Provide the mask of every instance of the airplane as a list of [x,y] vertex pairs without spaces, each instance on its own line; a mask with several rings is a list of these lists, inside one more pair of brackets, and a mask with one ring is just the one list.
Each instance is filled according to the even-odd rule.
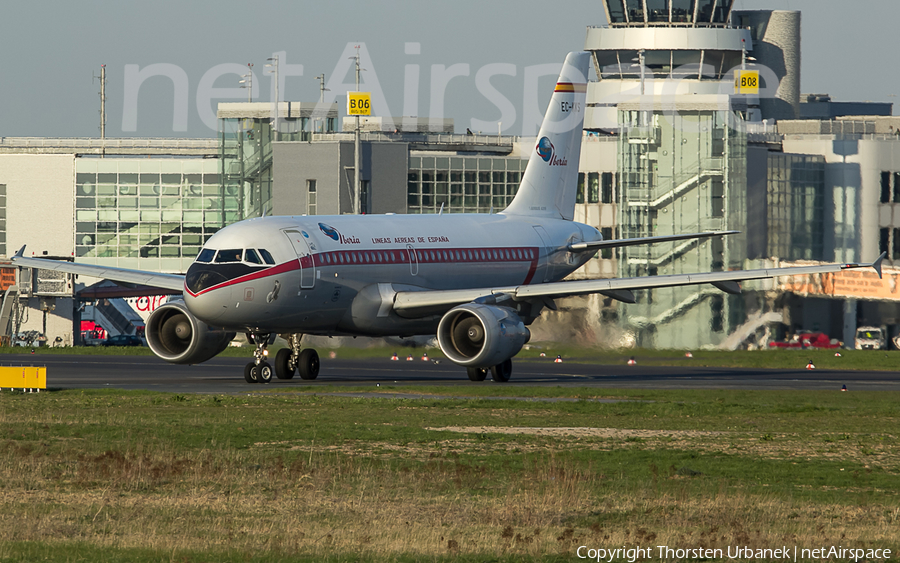
[[[530,339],[529,325],[558,298],[595,293],[634,304],[633,290],[709,283],[727,293],[740,293],[739,281],[872,267],[880,274],[884,254],[869,264],[834,264],[754,270],[571,281],[560,281],[583,265],[600,249],[729,235],[733,230],[605,241],[596,228],[573,221],[590,53],[573,51],[566,58],[516,197],[504,211],[493,214],[274,216],[249,219],[225,227],[210,238],[184,276],[24,257],[24,245],[12,259],[17,265],[79,274],[182,292],[183,299],[157,307],[146,323],[146,336],[150,349],[163,360],[178,364],[199,364],[221,353],[239,331],[256,347],[243,375],[248,383],[269,383],[273,377],[290,380],[297,372],[303,380],[316,379],[321,365],[316,350],[300,346],[302,335],[412,336],[436,334],[439,347],[450,361],[465,368],[472,381],[508,381],[512,373],[512,359]],[[270,366],[267,347],[278,333],[284,335],[291,346],[279,350]]]

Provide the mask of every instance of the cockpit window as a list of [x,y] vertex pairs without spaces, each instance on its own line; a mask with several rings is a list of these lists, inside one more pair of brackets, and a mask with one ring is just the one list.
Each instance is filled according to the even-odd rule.
[[270,252],[264,249],[259,249],[259,252],[266,264],[272,265],[276,264],[274,259]]
[[215,254],[215,250],[207,248],[203,248],[196,258],[196,262],[207,263],[211,262]]
[[243,252],[242,249],[224,249],[218,251],[215,259],[215,263],[226,263],[241,262]]
[[262,261],[257,253],[254,249],[246,249],[244,252],[244,261],[248,263],[255,264],[262,264]]

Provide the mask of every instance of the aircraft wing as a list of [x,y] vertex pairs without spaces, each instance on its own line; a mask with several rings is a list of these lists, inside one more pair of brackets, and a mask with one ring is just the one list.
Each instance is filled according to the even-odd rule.
[[569,244],[567,248],[570,252],[591,252],[606,248],[614,248],[676,241],[692,239],[699,239],[740,233],[740,231],[711,231],[699,233],[674,235],[635,238],[627,239],[616,239],[597,241],[573,243]]
[[15,265],[24,267],[58,271],[83,275],[115,281],[138,284],[173,291],[182,292],[184,287],[184,275],[168,274],[95,265],[81,264],[64,261],[24,257],[25,245],[10,259]]
[[740,287],[737,282],[786,276],[815,274],[839,272],[843,270],[872,267],[881,278],[881,264],[887,253],[883,253],[873,263],[833,264],[763,269],[623,278],[567,281],[510,287],[481,288],[443,291],[400,291],[394,297],[393,308],[400,316],[413,316],[417,314],[428,314],[464,303],[475,302],[490,304],[498,303],[504,299],[547,301],[558,298],[597,293],[628,303],[635,301],[631,290],[705,284],[710,284],[727,293],[740,293]]

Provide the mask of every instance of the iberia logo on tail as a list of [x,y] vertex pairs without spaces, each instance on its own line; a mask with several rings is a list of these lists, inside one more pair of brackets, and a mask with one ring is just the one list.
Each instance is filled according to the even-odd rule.
[[536,147],[537,154],[546,162],[551,166],[567,166],[567,158],[559,158],[551,141],[545,136],[540,139]]

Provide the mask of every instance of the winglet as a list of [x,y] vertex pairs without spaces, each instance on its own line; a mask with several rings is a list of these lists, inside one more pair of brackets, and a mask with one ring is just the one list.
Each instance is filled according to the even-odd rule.
[[25,248],[26,248],[26,245],[23,245],[11,258],[12,261],[15,261],[17,257],[18,258],[19,258],[23,257]]
[[870,265],[877,271],[879,278],[882,278],[882,262],[888,253],[885,251]]

